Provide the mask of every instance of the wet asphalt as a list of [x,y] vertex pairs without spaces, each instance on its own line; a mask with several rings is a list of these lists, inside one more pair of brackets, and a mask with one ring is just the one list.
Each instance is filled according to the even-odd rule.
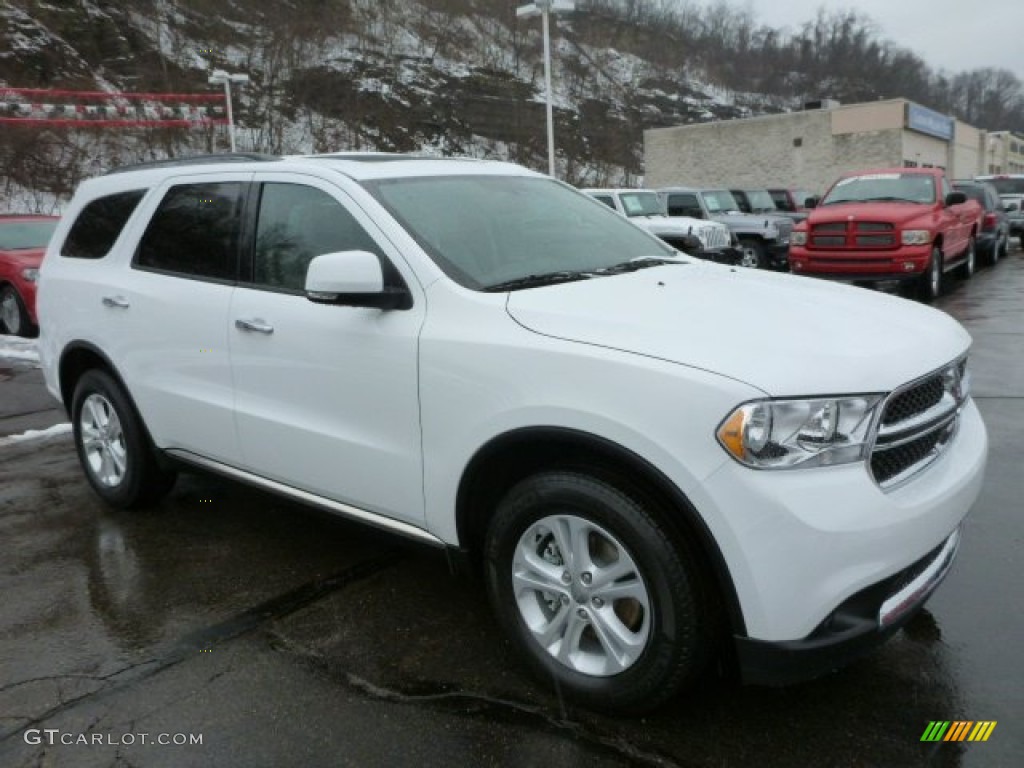
[[[492,622],[480,582],[451,577],[444,557],[214,476],[184,476],[160,508],[141,513],[112,512],[95,499],[80,472],[69,435],[0,445],[0,766],[389,766],[420,765],[595,766],[1016,766],[1024,764],[1024,604],[1024,253],[1019,250],[966,283],[955,281],[938,305],[962,321],[973,336],[973,391],[990,432],[991,450],[986,484],[966,524],[961,554],[946,582],[911,624],[869,657],[825,679],[783,689],[741,687],[728,677],[710,673],[692,692],[644,719],[611,718],[566,706],[526,674]],[[39,372],[29,363],[0,357],[0,437],[65,421],[43,389]],[[921,743],[924,728],[933,720],[994,720],[998,723],[987,743]],[[201,737],[202,744],[144,744],[151,741]]]

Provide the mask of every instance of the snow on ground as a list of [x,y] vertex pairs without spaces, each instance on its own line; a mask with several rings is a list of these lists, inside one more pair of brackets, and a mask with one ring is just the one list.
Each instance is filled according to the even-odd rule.
[[36,340],[0,334],[0,360],[12,360],[27,361],[39,364],[39,358]]
[[4,437],[0,437],[0,447],[31,440],[43,439],[73,432],[71,423],[60,423],[45,429],[39,430],[29,430],[23,433],[8,436]]

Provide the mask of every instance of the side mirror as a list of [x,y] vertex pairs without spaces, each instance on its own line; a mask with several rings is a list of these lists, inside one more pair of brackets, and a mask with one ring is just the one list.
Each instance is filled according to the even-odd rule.
[[385,287],[382,265],[376,255],[366,251],[346,251],[323,254],[314,258],[308,265],[305,286],[306,296],[311,302],[382,309],[409,309],[412,305],[411,296],[405,287]]
[[1004,205],[1004,211],[1008,213],[1017,211],[1021,207],[1016,203],[1011,203]]
[[812,196],[804,199],[804,208],[811,209],[816,208],[821,199],[817,196]]
[[945,199],[945,207],[966,203],[967,197],[965,193],[961,192],[950,192]]

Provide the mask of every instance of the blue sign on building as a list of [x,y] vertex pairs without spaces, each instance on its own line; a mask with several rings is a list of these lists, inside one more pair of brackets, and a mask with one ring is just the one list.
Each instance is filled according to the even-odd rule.
[[913,103],[907,103],[906,128],[949,141],[954,138],[955,125],[954,119],[942,114]]

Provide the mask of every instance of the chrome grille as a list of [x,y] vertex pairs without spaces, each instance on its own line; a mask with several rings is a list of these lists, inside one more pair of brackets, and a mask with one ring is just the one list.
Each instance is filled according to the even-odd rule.
[[968,396],[968,378],[966,370],[966,359],[962,359],[949,364],[942,369],[893,392],[885,402],[869,462],[871,473],[877,483],[886,490],[898,487],[936,460],[951,443],[958,427],[960,412]]
[[936,374],[909,388],[894,395],[887,404],[882,419],[882,425],[894,424],[911,418],[928,410],[940,402],[945,391],[942,374]]
[[729,245],[730,238],[728,228],[724,226],[718,227],[705,227],[701,234],[701,238],[704,242],[706,248],[711,249],[723,248]]

